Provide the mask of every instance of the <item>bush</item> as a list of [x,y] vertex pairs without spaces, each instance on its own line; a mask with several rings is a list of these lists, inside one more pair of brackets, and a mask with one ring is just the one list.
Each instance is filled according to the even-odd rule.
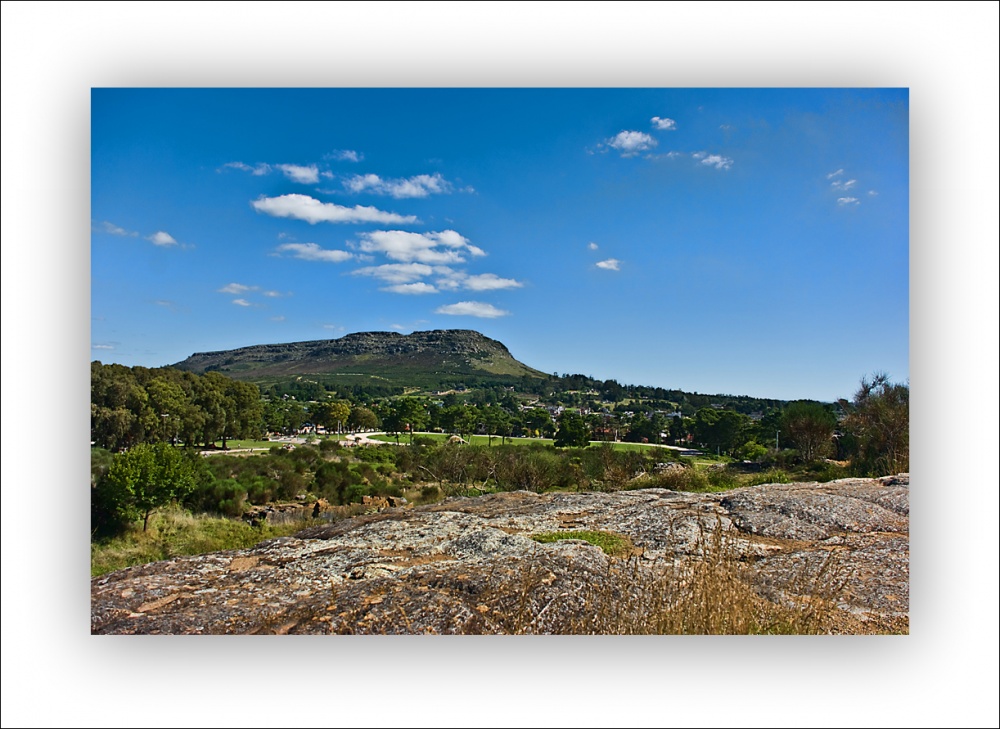
[[727,467],[721,468],[710,468],[707,472],[707,478],[708,482],[714,490],[729,490],[744,485],[738,475],[732,470]]
[[329,455],[343,449],[339,441],[334,439],[327,438],[319,441],[319,449],[322,454]]
[[755,441],[749,441],[736,451],[736,458],[752,461],[759,461],[765,458],[768,453],[768,448]]
[[399,447],[390,445],[382,445],[380,446],[364,446],[355,448],[354,453],[355,458],[360,461],[373,464],[380,463],[388,463],[395,464],[396,460],[396,455],[394,451]]
[[685,468],[681,469],[672,469],[649,476],[633,483],[631,488],[662,488],[676,491],[699,492],[705,492],[714,490],[703,472],[693,468]]

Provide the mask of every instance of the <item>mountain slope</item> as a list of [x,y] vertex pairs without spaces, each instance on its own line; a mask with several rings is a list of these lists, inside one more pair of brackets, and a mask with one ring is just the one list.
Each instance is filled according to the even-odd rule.
[[237,379],[256,381],[274,380],[304,375],[333,375],[375,377],[391,381],[433,380],[466,375],[482,378],[543,377],[548,376],[523,364],[513,357],[505,345],[472,330],[433,330],[405,335],[393,332],[369,332],[349,334],[339,339],[248,346],[238,349],[194,354],[173,367],[198,373],[217,371]]

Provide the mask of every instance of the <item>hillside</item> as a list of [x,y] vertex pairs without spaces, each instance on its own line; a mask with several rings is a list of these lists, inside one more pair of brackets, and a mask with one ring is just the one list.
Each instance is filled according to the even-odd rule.
[[339,339],[257,345],[228,350],[193,354],[173,367],[198,373],[217,371],[233,378],[257,382],[275,381],[304,375],[331,376],[347,379],[376,379],[399,383],[431,385],[467,376],[479,379],[532,377],[543,378],[548,376],[523,364],[514,358],[504,344],[471,330],[433,330],[405,335],[393,332],[369,332],[349,334]]

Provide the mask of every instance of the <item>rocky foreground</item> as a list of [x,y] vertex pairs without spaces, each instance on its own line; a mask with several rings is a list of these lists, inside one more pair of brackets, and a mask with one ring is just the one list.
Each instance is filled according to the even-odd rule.
[[[694,494],[655,489],[601,493],[503,493],[474,498],[457,498],[422,507],[397,507],[304,530],[295,536],[266,541],[251,549],[200,555],[134,567],[92,579],[92,624],[94,634],[301,634],[737,632],[795,632],[807,625],[827,633],[908,632],[908,473],[879,479],[846,479],[825,483],[769,484],[713,494]],[[615,557],[580,539],[534,542],[532,534],[596,530],[619,536],[626,547]],[[734,629],[725,619],[739,612],[769,615],[777,610],[793,617],[778,623],[756,618]],[[700,603],[699,616],[680,619],[683,604]]]

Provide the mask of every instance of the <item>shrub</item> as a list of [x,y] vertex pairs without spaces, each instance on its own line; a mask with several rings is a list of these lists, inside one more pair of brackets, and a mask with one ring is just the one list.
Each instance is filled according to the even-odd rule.
[[327,438],[319,441],[319,449],[322,454],[329,455],[342,449],[340,442],[334,439]]
[[379,446],[365,446],[359,447],[354,450],[354,455],[357,460],[368,463],[390,463],[394,464],[396,461],[394,449],[398,446],[386,445]]

